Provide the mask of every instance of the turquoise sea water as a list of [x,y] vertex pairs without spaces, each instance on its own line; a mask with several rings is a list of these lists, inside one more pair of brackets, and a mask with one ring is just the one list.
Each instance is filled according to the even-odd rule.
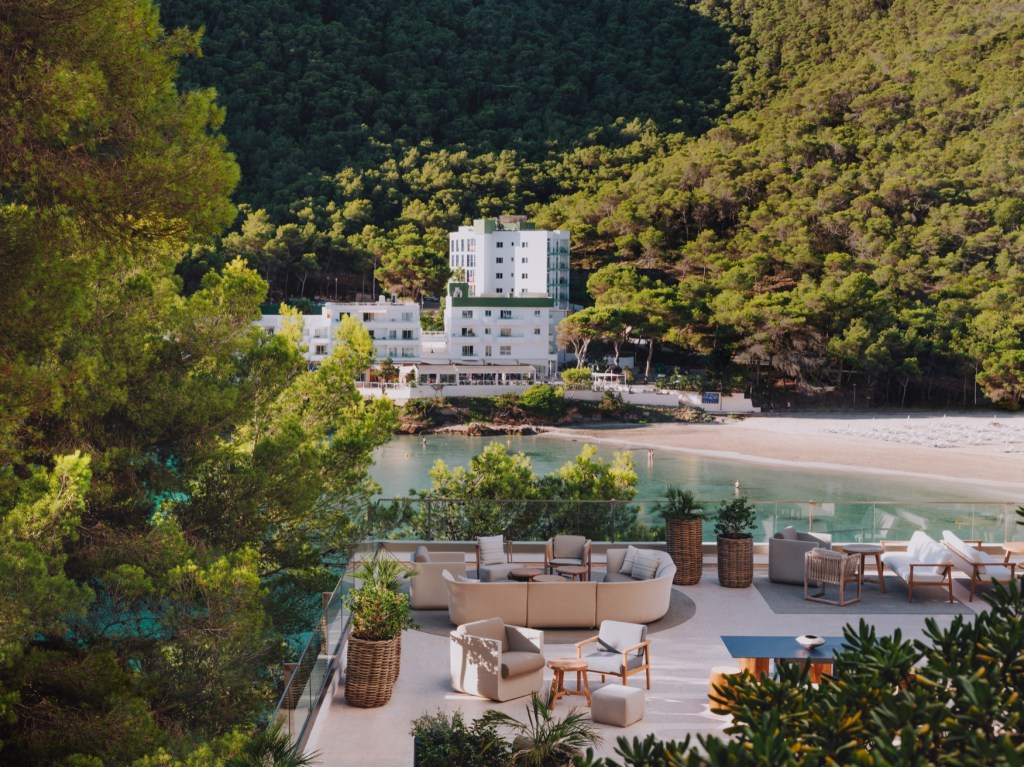
[[[645,451],[633,451],[639,481],[635,498],[642,512],[660,499],[669,483],[687,487],[710,506],[736,495],[735,483],[739,480],[741,493],[759,505],[764,537],[786,524],[832,532],[840,539],[905,539],[917,528],[939,535],[947,528],[987,540],[1000,541],[1020,536],[1012,522],[1013,500],[1004,493],[953,481],[859,473],[828,472],[816,469],[786,468],[739,461],[729,461],[658,449],[650,462]],[[452,466],[467,466],[471,458],[492,442],[504,443],[509,450],[527,454],[537,475],[550,473],[577,456],[585,440],[569,440],[546,437],[473,437],[429,435],[425,447],[418,436],[397,436],[376,451],[372,475],[382,488],[381,498],[404,497],[412,490],[430,488],[429,470],[438,459]],[[610,462],[617,449],[607,445],[597,445],[598,456]],[[709,523],[705,525],[705,538],[710,539]]]

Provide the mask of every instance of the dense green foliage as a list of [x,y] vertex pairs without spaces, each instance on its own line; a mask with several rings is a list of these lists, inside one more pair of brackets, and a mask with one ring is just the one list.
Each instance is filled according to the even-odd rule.
[[513,6],[491,0],[424,0],[412,4],[381,0],[279,2],[275,0],[163,0],[161,7],[164,25],[204,29],[204,57],[186,64],[186,81],[218,89],[229,112],[225,128],[243,169],[242,198],[256,205],[285,207],[299,199],[327,194],[323,179],[351,167],[367,169],[396,156],[395,149],[430,142],[439,149],[463,146],[474,156],[510,149],[533,161],[548,157],[552,149],[569,149],[620,117],[653,120],[664,131],[693,133],[708,127],[727,94],[727,80],[718,67],[728,51],[727,38],[714,23],[677,2],[642,0],[628,4],[607,0],[570,6],[541,0],[524,0]]
[[456,764],[462,767],[505,767],[512,752],[511,744],[499,733],[496,724],[490,724],[478,719],[467,725],[460,711],[453,712],[450,716],[441,709],[434,714],[424,714],[413,721],[411,733],[414,737],[415,763],[419,767],[451,767]]
[[359,325],[348,323],[336,357],[309,373],[296,342],[297,325],[271,338],[254,327],[268,284],[237,260],[206,276],[186,297],[174,270],[188,244],[215,233],[232,220],[229,196],[238,172],[217,131],[222,116],[209,91],[177,92],[177,60],[197,47],[189,35],[163,33],[150,0],[91,0],[85,3],[18,0],[0,4],[0,274],[0,536],[0,762],[19,765],[160,763],[213,764],[244,749],[243,737],[274,702],[285,635],[294,631],[362,525],[360,514],[374,488],[367,476],[371,449],[388,438],[395,419],[390,405],[364,404],[352,380],[368,364],[372,344]]
[[638,511],[624,503],[634,496],[637,479],[631,453],[616,453],[610,465],[596,456],[596,447],[585,445],[577,457],[549,475],[536,477],[527,454],[517,452],[509,453],[501,443],[491,443],[471,459],[468,467],[450,467],[439,459],[430,472],[432,488],[418,492],[420,503],[407,519],[414,537],[426,540],[471,540],[480,535],[502,534],[513,540],[542,540],[559,533],[583,534],[596,540],[629,539]]
[[815,685],[796,663],[782,669],[777,678],[744,676],[718,695],[721,705],[732,713],[733,722],[726,730],[730,740],[701,735],[699,748],[690,748],[690,738],[681,743],[619,739],[620,760],[590,756],[577,763],[589,767],[652,767],[722,765],[798,765],[853,764],[869,766],[908,765],[1020,765],[1024,744],[1024,624],[1021,620],[1024,596],[1019,582],[1005,587],[997,583],[985,598],[988,608],[976,616],[957,615],[945,630],[929,618],[923,640],[905,641],[897,630],[892,636],[880,636],[866,622],[844,629],[848,649],[836,655],[834,675]]

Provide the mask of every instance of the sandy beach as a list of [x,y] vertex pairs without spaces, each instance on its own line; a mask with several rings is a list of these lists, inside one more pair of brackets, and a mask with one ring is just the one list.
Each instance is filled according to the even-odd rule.
[[548,435],[619,445],[639,452],[649,449],[688,452],[719,458],[772,464],[880,474],[943,478],[981,485],[993,490],[1005,490],[1008,498],[1019,498],[1024,504],[1024,415],[895,415],[839,416],[829,415],[761,415],[718,419],[713,423],[602,424],[549,430]]

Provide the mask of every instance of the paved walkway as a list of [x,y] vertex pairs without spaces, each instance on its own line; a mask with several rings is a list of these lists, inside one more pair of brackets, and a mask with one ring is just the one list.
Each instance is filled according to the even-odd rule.
[[[840,635],[845,624],[859,621],[856,603],[824,615],[774,614],[756,589],[722,589],[712,569],[697,586],[678,587],[697,605],[694,617],[678,626],[651,635],[652,689],[646,693],[646,718],[626,729],[597,724],[606,741],[596,752],[612,756],[617,736],[642,736],[654,731],[659,738],[681,740],[688,734],[721,733],[729,718],[710,713],[707,698],[709,669],[715,665],[734,664],[719,637],[727,634]],[[525,717],[527,698],[500,704],[453,692],[450,685],[448,637],[414,631],[403,635],[401,672],[390,704],[371,710],[347,706],[339,680],[334,679],[311,731],[306,751],[319,750],[319,764],[329,767],[356,767],[372,762],[383,767],[407,767],[413,764],[413,748],[410,730],[412,720],[425,713],[461,710],[468,722],[490,708],[501,709],[521,719]],[[921,637],[926,615],[869,615],[880,634],[887,634],[899,627],[907,638]],[[573,645],[545,644],[546,657],[575,656]],[[558,702],[555,712],[563,714],[579,701],[571,697]],[[953,592],[966,603],[967,591],[957,584]],[[939,625],[947,626],[954,616],[936,616]],[[631,686],[643,686],[642,675],[630,679]],[[600,688],[599,677],[592,676],[592,690]],[[971,606],[976,612],[986,605],[977,600]],[[545,684],[550,687],[551,671],[546,671]]]

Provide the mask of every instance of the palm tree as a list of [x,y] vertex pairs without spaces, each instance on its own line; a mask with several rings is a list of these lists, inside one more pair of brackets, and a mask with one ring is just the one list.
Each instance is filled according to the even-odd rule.
[[507,728],[513,733],[513,751],[509,764],[515,767],[570,767],[575,756],[582,755],[584,747],[598,744],[603,740],[596,729],[584,722],[583,714],[574,708],[562,720],[553,719],[551,710],[537,693],[533,693],[530,704],[527,709],[527,719],[524,723],[507,714],[493,709],[486,712],[480,720],[484,724]]
[[283,721],[279,720],[251,736],[250,740],[244,745],[242,752],[227,759],[224,763],[225,767],[308,767],[314,764],[319,757],[318,753],[303,754],[296,744],[291,743],[289,735],[281,730]]

